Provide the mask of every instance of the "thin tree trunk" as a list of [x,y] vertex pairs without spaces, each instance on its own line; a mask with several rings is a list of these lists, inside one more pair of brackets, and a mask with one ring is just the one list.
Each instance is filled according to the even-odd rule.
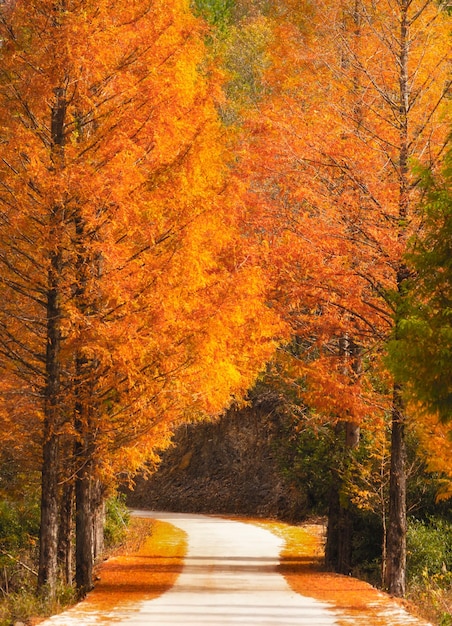
[[55,595],[57,580],[58,526],[59,518],[58,479],[59,458],[57,437],[52,434],[49,424],[45,424],[45,440],[43,451],[43,464],[41,484],[42,493],[41,498],[40,551],[38,573],[38,586],[40,590],[46,589],[51,597]]
[[[47,325],[46,340],[46,360],[45,364],[46,378],[44,412],[41,496],[40,554],[38,572],[38,589],[46,587],[51,596],[55,595],[58,572],[57,564],[58,552],[59,500],[59,438],[58,429],[61,422],[61,401],[60,397],[61,375],[61,284],[63,264],[61,242],[63,219],[63,206],[57,205],[51,210],[49,223],[50,239],[54,245],[50,255],[50,264],[48,274],[48,284],[46,314]],[[63,89],[55,89],[55,100],[51,116],[52,160],[56,168],[62,167],[63,161],[64,129],[66,109],[65,93]]]
[[[76,583],[79,596],[82,597],[93,588],[93,570],[95,551],[95,536],[94,532],[96,503],[96,483],[94,475],[95,461],[94,422],[96,418],[96,403],[95,380],[96,362],[95,358],[86,358],[81,345],[76,360],[76,386],[75,429],[77,433],[76,460],[78,467],[76,475]],[[77,246],[77,260],[76,265],[77,283],[76,304],[83,317],[96,310],[89,284],[89,278],[95,264],[87,249],[85,222],[79,209],[74,216],[74,222]],[[83,337],[83,327],[79,334]]]
[[[82,597],[92,589],[93,585],[93,563],[94,553],[93,530],[93,515],[91,490],[92,486],[91,467],[91,461],[86,461],[77,473],[76,484],[76,583],[79,597]],[[81,461],[85,455],[79,458]]]
[[347,495],[348,483],[348,467],[351,461],[350,457],[353,449],[358,445],[360,429],[358,425],[350,422],[340,422],[335,426],[336,442],[342,450],[342,461],[332,468],[332,482],[330,491],[327,530],[327,539],[325,549],[325,563],[328,568],[335,572],[347,575],[351,572],[352,564],[354,524],[351,503]]
[[[391,594],[401,597],[405,596],[406,576],[406,445],[405,438],[406,416],[400,387],[395,383],[393,391],[391,453],[390,488],[387,534],[385,576],[385,585]],[[399,133],[400,137],[399,158],[399,228],[398,239],[402,241],[406,238],[406,222],[409,215],[410,190],[408,158],[409,154],[408,141],[408,127],[410,95],[408,64],[409,44],[409,26],[408,11],[411,0],[401,0],[400,5],[400,39],[399,62],[400,71],[399,116]],[[396,272],[397,288],[400,298],[403,294],[403,286],[407,276],[407,268],[401,260]],[[395,327],[397,328],[398,312],[396,312]]]
[[334,471],[330,493],[327,530],[327,539],[325,549],[325,564],[327,568],[338,573],[349,574],[351,569],[352,549],[353,523],[350,511],[343,499],[342,488],[343,490],[343,479],[339,471]]
[[387,532],[387,542],[385,576],[387,590],[393,595],[402,597],[405,593],[406,559],[406,453],[404,408],[400,390],[396,385],[394,391],[393,406],[391,468],[389,502],[389,516]]
[[74,505],[74,485],[72,480],[64,485],[61,501],[60,523],[58,545],[58,559],[63,581],[67,585],[72,585],[73,569],[73,527]]
[[[332,481],[329,505],[327,533],[327,540],[325,550],[325,563],[327,567],[338,573],[349,574],[352,566],[353,516],[350,502],[347,496],[348,467],[352,461],[351,456],[353,450],[359,445],[360,428],[357,423],[350,421],[346,422],[338,422],[335,429],[336,440],[343,449],[342,462],[336,466],[332,468]],[[359,348],[347,335],[340,340],[339,349],[339,354],[345,360],[344,373],[349,374],[349,364],[353,372],[358,375],[361,367],[359,352]]]
[[61,252],[54,252],[52,256],[49,274],[49,287],[47,309],[47,326],[46,380],[44,417],[44,436],[41,485],[41,515],[40,538],[40,556],[38,572],[38,587],[47,586],[51,596],[55,592],[57,576],[58,527],[59,519],[59,439],[57,430],[60,420],[60,365],[61,333],[60,329],[61,313],[59,305],[59,285],[61,269]]
[[92,504],[93,510],[93,533],[94,539],[93,552],[94,560],[101,556],[104,550],[104,536],[105,514],[105,502],[104,495],[101,483],[97,479],[93,492]]
[[344,446],[343,465],[332,468],[332,483],[330,492],[327,531],[327,539],[325,549],[325,563],[328,568],[338,573],[350,574],[352,563],[353,517],[349,501],[344,492],[347,486],[346,469],[351,451],[356,447],[359,441],[359,425],[349,422],[336,424],[336,439]]

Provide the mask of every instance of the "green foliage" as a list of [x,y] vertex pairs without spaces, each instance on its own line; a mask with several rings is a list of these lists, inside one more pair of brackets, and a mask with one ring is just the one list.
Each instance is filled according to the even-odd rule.
[[406,288],[399,306],[399,317],[393,338],[389,345],[389,364],[397,379],[405,384],[409,395],[431,412],[437,413],[442,420],[446,422],[452,419],[452,149],[445,159],[441,173],[420,171],[425,198],[421,208],[424,220],[422,229],[412,241],[407,261],[411,269],[411,277],[406,283]]
[[441,617],[440,618],[440,625],[438,626],[452,626],[452,616],[451,614],[447,612],[448,613],[442,613]]
[[451,608],[452,604],[452,544],[452,523],[440,517],[431,517],[425,520],[408,519],[407,550],[407,595],[421,608],[424,615],[428,620],[441,626],[452,626]]
[[296,445],[290,467],[285,468],[287,473],[298,488],[305,490],[311,512],[321,514],[326,514],[331,480],[330,472],[328,466],[334,452],[331,433],[327,427],[317,430],[306,428],[296,435]]
[[[25,623],[30,617],[39,615],[46,616],[60,611],[62,607],[74,602],[76,593],[71,587],[61,586],[57,589],[55,598],[51,599],[48,593],[36,594],[36,583],[37,553],[40,517],[38,493],[16,476],[12,476],[16,498],[3,499],[0,503],[0,586],[2,593],[0,600],[0,626],[8,626],[19,621]],[[3,467],[0,475],[5,476]]]
[[365,580],[371,584],[377,586],[381,585],[381,567],[383,535],[382,519],[373,511],[355,508],[353,510],[353,528],[351,572],[353,576]]
[[49,616],[58,613],[67,606],[75,603],[76,599],[76,593],[74,587],[62,586],[58,586],[56,592],[55,598],[51,599],[50,594],[36,594],[35,585],[35,580],[33,584],[29,584],[18,591],[5,594],[3,598],[0,602],[0,626],[9,626],[18,622],[28,623],[29,618],[39,616]]
[[234,0],[194,0],[194,5],[195,11],[201,15],[211,24],[217,27],[221,27],[226,25],[230,22],[233,8],[234,8],[235,4]]
[[227,77],[224,87],[226,98],[219,112],[224,123],[229,124],[240,122],[243,110],[259,102],[265,92],[264,73],[269,65],[268,50],[271,43],[271,29],[263,17],[264,7],[262,2],[227,0],[193,0],[193,7],[195,14],[201,15],[212,27],[208,40],[211,53],[217,63],[221,63]]
[[126,535],[130,517],[129,512],[125,503],[125,496],[119,494],[109,498],[106,503],[106,519],[104,529],[104,536],[105,544],[107,548],[113,547],[122,543]]
[[28,548],[36,543],[39,532],[39,503],[36,499],[17,502],[6,500],[0,501],[0,550],[20,550]]
[[407,538],[407,577],[410,582],[417,582],[434,579],[439,586],[445,587],[452,583],[452,536],[452,523],[439,518],[431,518],[427,521],[414,519],[409,520]]
[[229,116],[239,116],[241,110],[257,104],[266,93],[264,74],[269,65],[268,49],[271,44],[271,31],[264,19],[256,19],[230,28],[220,47],[229,79],[226,85],[226,93],[230,109]]

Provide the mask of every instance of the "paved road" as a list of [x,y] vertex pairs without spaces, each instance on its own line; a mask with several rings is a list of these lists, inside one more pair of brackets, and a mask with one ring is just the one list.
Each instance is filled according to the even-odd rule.
[[184,568],[173,589],[157,599],[143,605],[138,614],[131,617],[124,623],[136,625],[150,623],[171,626],[190,625],[223,626],[235,624],[250,626],[286,626],[293,625],[332,626],[336,624],[335,617],[326,604],[298,595],[291,591],[284,578],[276,572],[282,541],[266,530],[247,524],[216,518],[186,515],[166,518],[188,534],[188,551]]
[[[95,613],[83,602],[66,612],[43,622],[40,626],[95,626],[99,624],[120,624],[132,626],[291,626],[337,626],[347,624],[370,626],[369,618],[346,615],[333,606],[294,593],[277,570],[282,540],[266,530],[256,526],[220,518],[199,515],[160,513],[141,511],[136,515],[168,521],[188,534],[188,550],[183,569],[172,589],[156,599],[119,606],[101,614]],[[384,610],[377,622],[381,626],[421,624],[402,610],[391,608],[387,614]]]
[[183,570],[172,589],[158,598],[140,603],[134,607],[119,608],[101,616],[87,612],[82,603],[73,609],[43,622],[41,626],[93,626],[99,624],[122,624],[132,626],[228,626],[232,625],[255,626],[334,626],[338,623],[330,605],[298,595],[291,590],[282,576],[276,572],[282,541],[267,530],[243,523],[199,515],[139,512],[140,516],[165,520],[184,530],[188,536],[188,550]]

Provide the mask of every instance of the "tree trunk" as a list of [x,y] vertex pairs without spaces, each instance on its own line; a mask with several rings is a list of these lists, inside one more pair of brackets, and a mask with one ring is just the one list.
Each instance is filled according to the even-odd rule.
[[[350,574],[352,563],[353,517],[350,500],[347,495],[348,467],[352,461],[351,453],[359,445],[360,429],[359,424],[349,421],[347,422],[338,422],[335,429],[336,439],[342,449],[342,462],[332,467],[332,481],[328,515],[327,540],[325,550],[325,564],[333,571],[344,574]],[[344,360],[344,373],[349,374],[349,365],[354,374],[360,375],[361,365],[358,346],[346,335],[339,341],[339,354]]]
[[61,314],[59,306],[59,284],[61,268],[61,254],[57,252],[52,255],[49,273],[49,287],[47,309],[46,385],[45,391],[43,449],[41,485],[41,515],[40,538],[40,555],[38,573],[38,587],[47,586],[50,594],[54,595],[56,587],[57,577],[58,529],[59,517],[59,444],[58,427],[60,420],[60,360],[61,338],[60,324]]
[[406,563],[406,455],[404,407],[399,386],[394,386],[391,449],[391,464],[389,506],[389,515],[387,531],[386,563],[385,570],[385,586],[392,595],[403,597],[405,593]]
[[[63,263],[61,243],[63,223],[63,206],[57,205],[50,210],[49,223],[49,234],[53,247],[51,252],[47,283],[46,327],[46,359],[45,363],[46,381],[45,387],[43,441],[40,544],[40,555],[38,571],[38,589],[46,586],[51,596],[55,595],[58,572],[57,566],[58,552],[59,500],[59,435],[58,430],[61,423],[61,400],[60,396],[61,376],[61,320],[62,316],[60,298]],[[55,89],[55,101],[51,112],[52,166],[58,168],[63,166],[64,129],[66,109],[65,90]]]
[[[404,406],[400,387],[394,383],[392,406],[391,465],[391,472],[389,484],[389,511],[386,546],[385,584],[390,594],[401,597],[405,596],[406,563],[406,462],[405,417]],[[410,188],[408,158],[409,154],[408,141],[408,124],[410,104],[410,91],[408,65],[409,43],[409,27],[408,10],[411,3],[410,0],[401,0],[400,5],[400,40],[399,63],[400,70],[399,117],[399,134],[400,138],[399,155],[399,225],[398,240],[403,241],[406,237],[406,222],[409,216],[410,202]],[[407,278],[407,268],[401,260],[397,269],[397,288],[400,298],[403,298],[403,285]],[[395,328],[397,333],[399,311],[396,311]]]
[[105,514],[105,503],[103,490],[100,481],[96,481],[95,487],[93,491],[92,505],[93,509],[93,538],[94,536],[93,552],[94,560],[101,556],[104,550],[104,536]]
[[[406,464],[405,417],[403,400],[400,387],[394,383],[393,396],[389,508],[388,515],[385,574],[385,586],[391,594],[401,597],[405,596],[406,576]],[[410,91],[408,66],[409,44],[409,25],[408,10],[411,3],[410,0],[401,0],[400,5],[400,39],[399,62],[400,71],[399,116],[399,134],[400,138],[399,155],[399,225],[398,240],[403,241],[406,237],[406,222],[409,216],[410,202],[410,189],[408,157],[409,153],[408,126],[410,102]],[[397,269],[396,283],[399,297],[403,299],[403,290],[407,275],[407,268],[401,260]],[[397,309],[395,319],[395,328],[397,330],[399,311]]]
[[[47,588],[49,594],[53,597],[56,591],[57,575],[58,532],[59,514],[59,441],[57,429],[59,423],[60,401],[60,359],[61,341],[60,322],[61,314],[59,306],[59,285],[61,269],[61,253],[57,251],[52,254],[48,280],[49,288],[47,306],[47,339],[46,362],[46,379],[44,417],[44,436],[41,485],[41,515],[40,538],[40,553],[38,573],[38,589]],[[53,217],[58,220],[56,211]]]
[[353,521],[348,508],[341,500],[342,479],[339,474],[339,472],[335,472],[331,488],[328,514],[327,535],[327,540],[325,548],[325,564],[327,568],[338,573],[349,574],[351,569],[352,547]]
[[72,480],[64,485],[61,503],[60,523],[58,543],[58,560],[63,582],[70,586],[72,583],[73,569],[73,526],[74,504],[74,485]]
[[338,573],[350,574],[352,563],[353,516],[349,501],[345,494],[347,466],[350,453],[357,445],[359,441],[359,425],[349,422],[336,424],[336,437],[338,442],[341,438],[345,444],[343,455],[344,463],[339,467],[332,468],[332,484],[330,492],[327,531],[327,539],[325,549],[325,563],[328,568]]
[[49,432],[50,428],[47,423],[43,453],[43,463],[41,485],[41,514],[40,537],[40,548],[38,574],[38,589],[47,591],[52,598],[55,594],[56,590],[58,568],[57,567],[58,539],[59,508],[58,487],[58,471],[59,465],[58,442],[57,437]]
[[[93,586],[94,542],[94,517],[96,494],[94,474],[95,458],[94,426],[92,421],[96,419],[95,382],[96,361],[92,358],[87,358],[83,353],[83,338],[76,357],[76,369],[75,376],[76,382],[75,427],[77,438],[75,457],[78,468],[76,475],[76,583],[79,596],[83,597]],[[73,217],[76,237],[76,248],[77,252],[76,271],[77,280],[76,301],[79,312],[85,317],[95,310],[94,297],[89,285],[90,274],[93,268],[93,260],[87,252],[85,222],[80,210],[76,210]],[[82,338],[86,330],[82,323],[78,333]]]
[[93,521],[91,463],[88,459],[83,464],[84,458],[79,456],[78,458],[83,465],[77,474],[76,483],[76,583],[79,597],[83,597],[87,593],[93,588],[93,564],[94,554]]

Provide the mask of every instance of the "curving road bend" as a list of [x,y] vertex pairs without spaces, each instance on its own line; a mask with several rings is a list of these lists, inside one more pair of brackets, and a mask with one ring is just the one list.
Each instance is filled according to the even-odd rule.
[[219,518],[183,515],[175,519],[172,515],[164,518],[188,533],[188,550],[183,571],[172,589],[162,596],[142,606],[138,613],[123,623],[137,626],[146,623],[161,624],[166,626],[187,625],[225,626],[235,624],[250,626],[287,626],[291,625],[334,626],[337,622],[328,605],[296,594],[290,589],[285,580],[277,571],[282,540],[266,530],[251,525]]
[[[256,526],[226,519],[199,515],[136,511],[134,515],[168,521],[186,532],[188,536],[188,550],[184,563],[184,567],[173,588],[158,598],[117,607],[101,614],[91,612],[83,602],[68,611],[43,622],[40,626],[94,626],[98,624],[122,624],[132,626],[229,626],[336,626],[349,622],[344,614],[332,605],[299,595],[292,591],[284,579],[277,571],[282,540],[266,530]],[[405,623],[413,623],[408,619]]]
[[252,626],[333,626],[337,624],[333,607],[309,598],[302,597],[291,590],[282,576],[276,570],[283,541],[268,531],[252,525],[224,519],[199,515],[163,513],[139,511],[135,515],[168,521],[185,531],[188,536],[188,549],[183,570],[172,589],[156,599],[142,602],[135,606],[119,607],[101,615],[91,613],[84,608],[83,602],[66,612],[46,620],[41,626],[88,626],[109,623],[141,626],[153,624],[160,626],[227,626],[231,625]]

